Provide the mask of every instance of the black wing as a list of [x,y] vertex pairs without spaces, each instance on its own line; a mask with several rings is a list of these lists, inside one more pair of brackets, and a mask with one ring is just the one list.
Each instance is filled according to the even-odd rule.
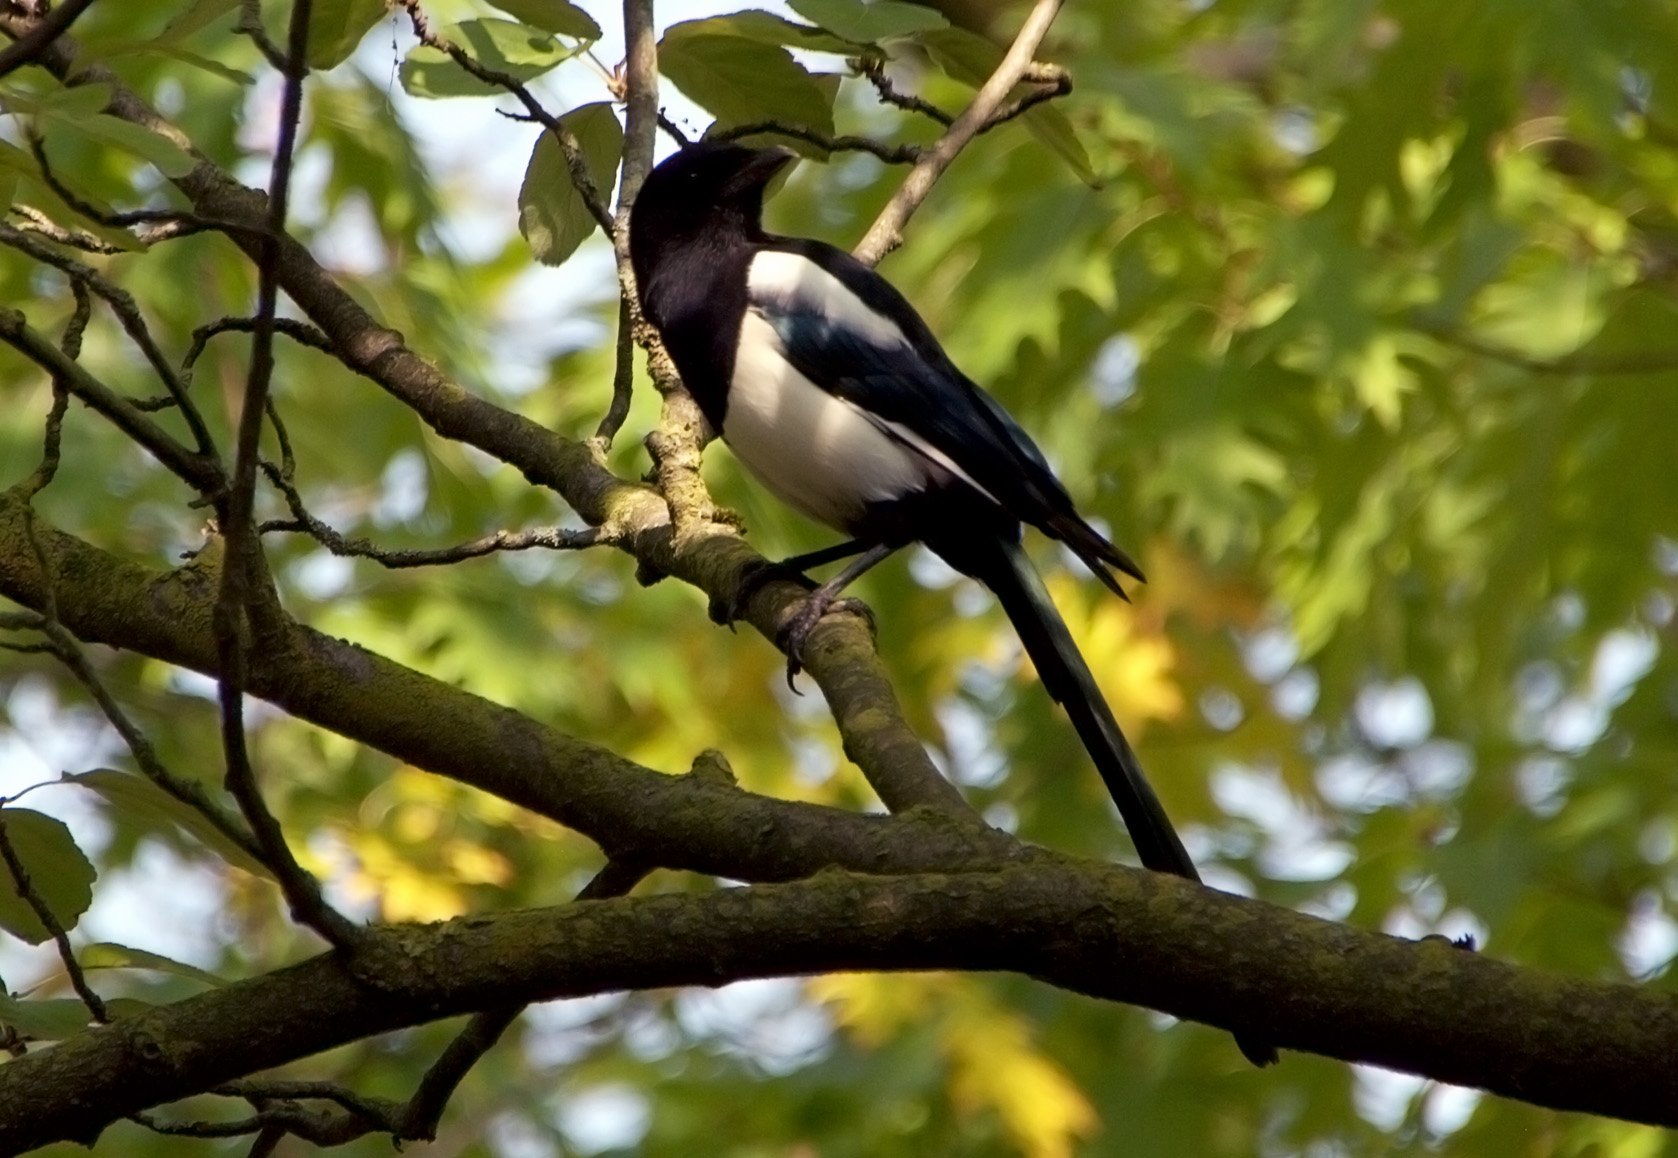
[[[1013,516],[1067,543],[1113,590],[1123,593],[1108,566],[1142,579],[1140,568],[1081,518],[1035,442],[995,400],[959,371],[906,299],[888,282],[844,252],[812,240],[775,238],[754,260],[747,303],[775,328],[788,360],[805,377],[854,404],[900,441],[956,472]],[[783,255],[808,263],[772,257],[774,276],[765,276],[764,254]]]

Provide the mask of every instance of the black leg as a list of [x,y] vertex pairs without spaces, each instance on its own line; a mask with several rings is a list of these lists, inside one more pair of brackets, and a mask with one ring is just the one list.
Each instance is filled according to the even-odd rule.
[[853,539],[826,548],[778,561],[761,561],[748,568],[728,602],[714,601],[710,610],[714,621],[730,627],[742,616],[749,601],[766,584],[778,580],[797,583],[813,591],[816,585],[803,574],[808,569],[860,554],[868,549],[869,544],[861,540]]
[[[899,548],[886,544],[877,544],[869,547],[837,575],[814,589],[779,633],[789,657],[787,677],[789,687],[797,691],[793,681],[802,668],[803,652],[808,637],[826,613],[834,607],[844,589],[873,567],[893,554]],[[844,601],[853,604],[852,608],[872,620],[863,604]]]

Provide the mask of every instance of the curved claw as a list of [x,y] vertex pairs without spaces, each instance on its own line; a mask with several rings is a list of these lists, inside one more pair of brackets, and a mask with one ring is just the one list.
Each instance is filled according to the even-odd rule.
[[806,598],[778,634],[780,641],[788,656],[787,685],[794,694],[802,695],[795,683],[796,676],[804,670],[804,652],[809,636],[828,613],[838,611],[856,614],[865,621],[871,636],[877,635],[877,624],[872,610],[858,599],[826,597],[819,589]]

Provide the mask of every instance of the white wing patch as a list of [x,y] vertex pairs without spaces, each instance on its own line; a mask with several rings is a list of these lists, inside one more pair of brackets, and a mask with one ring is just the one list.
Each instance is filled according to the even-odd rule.
[[884,348],[908,344],[905,336],[894,322],[871,308],[832,274],[799,254],[765,249],[754,256],[748,271],[748,297],[752,302],[770,304],[784,310],[805,312],[832,319]]
[[750,309],[743,319],[722,435],[749,471],[785,502],[815,520],[841,530],[850,530],[872,503],[888,501],[925,488],[931,477],[925,458],[881,428],[854,405],[824,391],[799,372],[786,360],[779,336],[769,322]]

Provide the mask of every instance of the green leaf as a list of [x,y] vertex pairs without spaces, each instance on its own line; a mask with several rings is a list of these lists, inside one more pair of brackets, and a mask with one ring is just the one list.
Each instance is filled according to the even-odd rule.
[[[60,820],[29,809],[2,808],[0,814],[11,849],[29,878],[30,889],[66,932],[72,928],[91,903],[96,870],[76,844],[67,826]],[[0,875],[0,927],[30,944],[41,944],[51,935],[19,892],[8,864]]]
[[[555,40],[551,35],[512,21],[487,18],[465,22],[445,31],[442,37],[464,49],[475,61],[487,69],[508,75],[521,82],[529,81],[575,55],[581,46],[568,47]],[[437,98],[496,95],[506,90],[469,74],[442,51],[420,45],[411,52],[401,66],[400,75],[404,89],[412,96]]]
[[139,157],[151,164],[167,177],[182,177],[193,169],[197,163],[187,151],[162,134],[113,116],[100,114],[73,122],[75,128],[86,135]]
[[345,61],[354,51],[368,31],[385,16],[384,0],[316,0],[309,14],[307,62],[312,69],[328,70]]
[[[950,77],[975,88],[981,87],[1002,61],[1003,52],[999,47],[985,38],[965,29],[948,27],[921,32],[917,37],[935,63]],[[1100,185],[1087,153],[1064,114],[1058,108],[1045,104],[1034,107],[1020,118],[1038,140],[1066,161],[1083,182],[1093,187]],[[1026,90],[1021,86],[1012,94],[1016,97]]]
[[77,120],[97,114],[107,106],[113,94],[111,86],[102,82],[56,89],[33,98],[17,92],[7,92],[7,103],[23,111],[32,111],[42,114],[52,112],[70,120]]
[[63,779],[94,792],[104,799],[117,813],[160,829],[177,828],[187,833],[231,865],[257,876],[271,875],[265,867],[212,823],[197,809],[177,799],[143,776],[114,769],[96,769],[88,772],[64,775]]
[[677,23],[667,29],[664,39],[665,43],[686,37],[715,35],[736,36],[762,43],[795,48],[808,51],[850,56],[858,54],[867,48],[866,44],[849,41],[824,30],[797,23],[778,15],[761,10],[753,9],[727,15]]
[[106,55],[113,58],[124,56],[144,56],[161,57],[182,63],[242,86],[252,85],[255,78],[249,73],[196,53],[185,50],[163,40],[131,42],[113,46],[107,50]]
[[239,8],[240,0],[196,0],[169,21],[157,38],[157,43],[173,45],[185,39]]
[[490,0],[494,6],[510,14],[522,23],[560,35],[591,42],[600,40],[604,33],[592,16],[567,0]]
[[714,115],[721,126],[772,121],[833,133],[831,96],[784,48],[735,36],[709,35],[666,36],[660,47],[660,70],[683,92]]
[[80,965],[85,969],[117,968],[142,969],[166,973],[204,983],[213,987],[221,987],[228,984],[227,980],[201,968],[149,951],[111,942],[99,942],[84,947],[77,954]]
[[66,1039],[87,1028],[92,1020],[88,1009],[79,999],[65,998],[27,1000],[0,993],[0,1023],[15,1028],[24,1038],[41,1041],[54,1041]]
[[880,41],[948,27],[948,21],[938,11],[918,5],[887,0],[864,4],[859,0],[789,0],[789,7],[800,16],[849,40],[872,44]]
[[[537,141],[519,194],[519,228],[539,261],[555,266],[566,260],[598,225],[574,184],[561,147],[552,134],[544,133]],[[576,136],[597,189],[605,196],[610,193],[614,171],[622,152],[623,132],[609,101],[577,107],[560,120]]]

